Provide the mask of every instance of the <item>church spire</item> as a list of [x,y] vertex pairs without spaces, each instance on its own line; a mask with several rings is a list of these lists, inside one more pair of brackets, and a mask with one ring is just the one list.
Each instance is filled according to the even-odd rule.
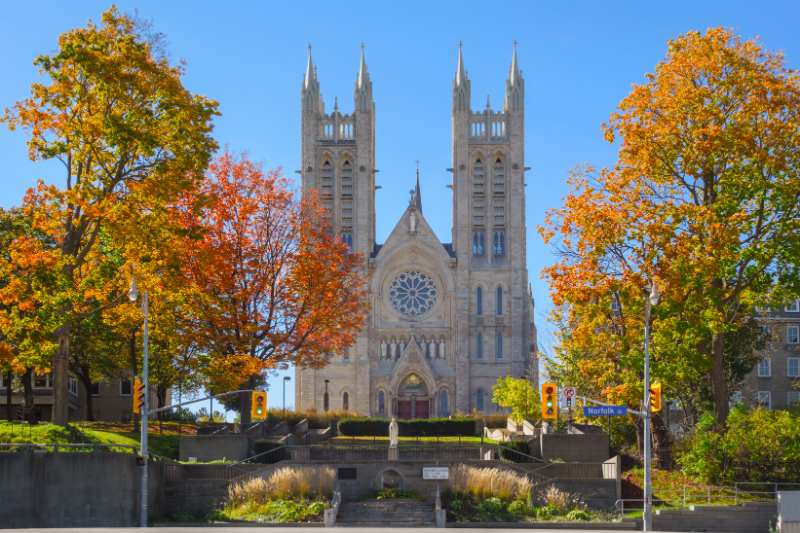
[[515,39],[512,61],[510,68],[509,76],[506,83],[506,97],[504,103],[504,110],[513,109],[522,109],[524,106],[524,82],[519,68],[517,56],[517,42]]
[[361,47],[361,56],[360,65],[354,92],[355,110],[372,110],[374,106],[372,100],[372,86],[369,75],[368,68],[365,61],[364,45],[362,42]]
[[456,75],[456,86],[460,86],[467,78],[465,69],[464,64],[462,52],[462,44],[463,43],[459,42],[459,54],[458,65]]
[[316,72],[313,64],[311,50],[311,46],[310,43],[308,47],[309,51],[307,69],[305,77],[305,88],[308,89],[312,81],[316,81]]
[[311,52],[311,45],[309,44],[309,51],[307,69],[301,87],[302,110],[307,111],[318,111],[322,106],[322,100],[319,91],[319,85],[316,73],[316,68],[313,63]]
[[417,166],[416,173],[415,199],[415,205],[417,210],[422,214],[422,207],[420,186],[419,179],[419,160],[416,161]]
[[514,43],[514,47],[513,56],[510,73],[509,80],[512,86],[516,85],[517,81],[521,79],[520,73],[518,65],[516,48],[517,42],[515,39]]

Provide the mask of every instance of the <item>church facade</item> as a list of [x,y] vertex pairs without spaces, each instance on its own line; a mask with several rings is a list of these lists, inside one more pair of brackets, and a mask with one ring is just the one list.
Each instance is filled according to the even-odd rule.
[[383,245],[376,242],[376,191],[375,132],[376,114],[371,82],[362,48],[360,68],[354,91],[354,113],[340,114],[337,101],[332,113],[326,113],[310,51],[301,91],[302,113],[302,193],[316,190],[324,206],[330,211],[334,233],[364,260],[371,306],[369,320],[347,353],[329,355],[329,364],[321,369],[297,369],[295,383],[296,409],[347,410],[374,417],[429,418],[469,412],[488,413],[498,410],[491,391],[499,376],[527,377],[538,388],[538,365],[534,311],[526,264],[524,133],[524,83],[518,65],[515,45],[502,111],[471,111],[470,87],[460,46],[452,97],[452,198],[452,242],[441,242],[425,220],[419,177],[405,212]]

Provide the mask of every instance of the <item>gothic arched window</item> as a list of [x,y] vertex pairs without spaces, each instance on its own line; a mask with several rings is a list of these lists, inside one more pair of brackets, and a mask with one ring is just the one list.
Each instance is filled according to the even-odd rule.
[[384,414],[385,412],[385,395],[384,391],[380,390],[378,396],[378,410],[379,414]]
[[349,408],[349,396],[348,392],[344,392],[343,395],[343,410],[348,412]]
[[473,235],[473,255],[484,255],[484,232],[475,232]]
[[477,336],[477,358],[482,360],[483,356],[483,344],[482,333],[478,333]]
[[497,337],[497,358],[502,360],[503,356],[503,337],[502,333],[498,332]]
[[477,228],[483,228],[485,225],[485,204],[484,198],[485,176],[484,165],[480,159],[476,159],[473,168],[473,225]]
[[497,316],[502,316],[503,314],[503,291],[502,287],[498,286],[497,289]]
[[483,391],[479,390],[477,393],[477,410],[479,411],[483,411],[484,405],[484,395]]
[[477,316],[482,316],[482,287],[478,286],[476,290],[476,295],[477,307],[476,312]]
[[444,414],[448,413],[448,395],[446,390],[442,390],[441,395],[441,414]]

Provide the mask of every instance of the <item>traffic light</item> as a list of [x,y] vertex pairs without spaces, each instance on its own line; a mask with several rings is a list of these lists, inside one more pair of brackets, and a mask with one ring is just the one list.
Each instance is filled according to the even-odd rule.
[[134,383],[133,402],[133,409],[134,413],[141,414],[145,401],[146,392],[144,383],[136,379]]
[[542,384],[542,419],[553,419],[557,418],[557,407],[556,402],[557,388],[556,384],[550,383]]
[[267,392],[256,391],[258,392],[252,392],[251,409],[251,418],[266,418],[266,410]]
[[660,382],[657,382],[650,385],[650,408],[652,412],[656,412],[661,411],[662,407],[662,386]]

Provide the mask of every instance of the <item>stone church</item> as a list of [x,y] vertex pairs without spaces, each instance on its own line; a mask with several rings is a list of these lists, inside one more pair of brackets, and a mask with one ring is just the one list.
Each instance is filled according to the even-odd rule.
[[376,184],[375,137],[376,112],[372,85],[362,49],[352,114],[341,114],[337,105],[326,114],[310,46],[307,69],[301,86],[302,122],[302,193],[316,190],[332,217],[333,232],[363,258],[369,277],[370,317],[353,347],[341,354],[329,354],[329,364],[320,370],[297,369],[295,401],[296,409],[347,410],[374,417],[425,418],[470,412],[489,413],[499,409],[491,394],[498,377],[528,375],[534,386],[539,386],[534,311],[526,264],[526,240],[524,162],[524,82],[519,71],[515,44],[502,111],[471,109],[471,90],[460,47],[452,94],[452,169],[452,242],[442,242],[425,220],[419,175],[406,210],[383,245],[376,242]]

